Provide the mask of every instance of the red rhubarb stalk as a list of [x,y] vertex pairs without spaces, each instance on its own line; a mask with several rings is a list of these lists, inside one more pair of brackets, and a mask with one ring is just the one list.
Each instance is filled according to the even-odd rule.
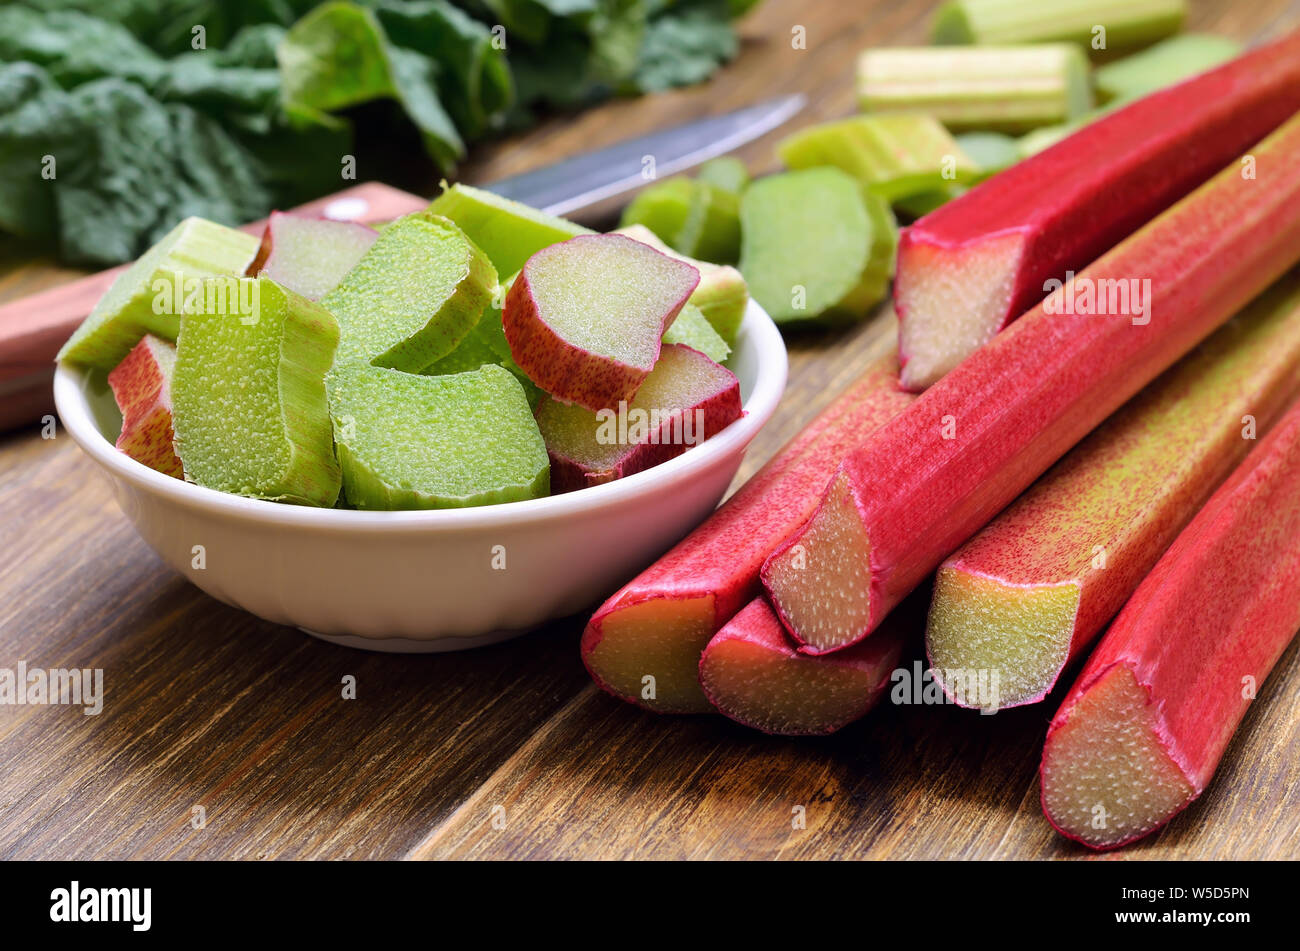
[[[810,521],[788,537],[763,566],[763,581],[784,623],[810,654],[843,648],[866,637],[897,602],[1094,427],[1280,275],[1300,254],[1300,120],[1297,116],[1252,151],[1253,176],[1238,161],[1114,249],[984,347],[846,457]],[[1115,291],[1122,287],[1133,293],[1126,308]]]
[[1204,791],[1253,698],[1300,625],[1300,408],[1297,404],[1247,458],[1180,535],[1126,605],[1090,659],[1049,727],[1041,768],[1042,804],[1048,819],[1062,833],[1095,849],[1119,847],[1159,828]]
[[1300,109],[1300,30],[1214,70],[1150,95],[1090,124],[1063,141],[997,175],[901,232],[895,289],[904,387],[920,390],[932,384],[1046,295],[1045,282],[1078,270],[1201,183]]

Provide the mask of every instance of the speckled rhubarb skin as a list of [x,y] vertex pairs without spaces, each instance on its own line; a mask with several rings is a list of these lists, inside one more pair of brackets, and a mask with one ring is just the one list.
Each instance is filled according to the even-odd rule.
[[[1208,497],[1257,443],[1243,437],[1243,416],[1253,416],[1256,434],[1263,435],[1300,393],[1300,274],[1290,274],[1091,434],[1010,507],[942,564],[939,574],[970,575],[996,583],[1007,596],[1048,586],[1074,585],[1079,594],[1063,670],[1089,646]],[[1029,699],[1001,704],[1005,708],[1039,701],[1054,685],[1054,680]],[[1105,553],[1104,567],[1094,567],[1097,546]],[[931,665],[936,660],[927,636]],[[1003,671],[1004,695],[1009,672]]]
[[[659,357],[662,335],[675,319],[699,283],[699,271],[688,264],[662,254],[624,235],[601,235],[582,235],[540,250],[524,265],[506,295],[503,311],[503,326],[513,359],[536,384],[558,400],[597,411],[617,407],[620,400],[631,400]],[[535,302],[530,264],[542,256],[573,253],[586,243],[595,241],[626,243],[679,266],[682,276],[664,310],[661,322],[651,328],[628,328],[646,339],[645,359],[634,365],[607,355],[597,354],[569,342],[548,324]],[[608,276],[611,281],[619,279],[617,274]]]
[[1044,281],[1079,269],[1201,183],[1300,109],[1300,30],[1208,72],[1147,96],[1090,124],[1058,144],[1007,169],[901,231],[895,289],[904,385],[922,390],[932,380],[914,379],[908,365],[911,336],[944,330],[945,315],[918,310],[914,301],[931,283],[944,281],[946,261],[967,260],[984,245],[1014,273],[1000,293],[986,340],[1044,297]]
[[[909,615],[910,625],[894,613],[879,634],[849,650],[821,657],[800,654],[766,599],[759,597],[750,602],[711,639],[700,660],[699,678],[707,699],[718,711],[737,722],[774,735],[823,735],[835,732],[869,713],[886,693],[893,673],[909,640],[920,631],[919,619]],[[784,701],[797,693],[798,715],[767,708],[763,697],[753,689],[753,675],[758,671],[783,689],[779,695]],[[738,667],[728,667],[727,660],[747,666],[746,676],[738,676]],[[775,696],[769,687],[765,694]]]
[[782,537],[806,520],[816,506],[820,494],[843,454],[912,403],[915,397],[900,390],[897,383],[898,359],[892,354],[871,364],[856,381],[774,456],[713,515],[666,554],[608,599],[595,613],[583,631],[581,655],[595,682],[610,694],[656,712],[708,712],[711,708],[701,690],[689,709],[666,709],[660,704],[640,699],[639,684],[620,686],[605,681],[592,659],[602,640],[604,622],[628,607],[653,601],[688,602],[707,598],[711,618],[703,640],[681,643],[682,668],[693,671],[709,638],[759,592],[759,570],[765,558]]
[[[1084,270],[1075,280],[1150,279],[1149,321],[1140,325],[1128,317],[1048,313],[1041,303],[920,397],[910,407],[846,456],[810,523],[788,536],[763,565],[763,581],[780,617],[807,653],[825,652],[800,631],[791,609],[831,603],[867,620],[859,628],[843,632],[829,649],[840,649],[865,638],[904,596],[1093,428],[1283,273],[1300,255],[1300,119],[1297,115],[1253,149],[1257,178],[1244,177],[1237,161]],[[869,582],[853,590],[822,590],[816,581],[817,557],[808,551],[808,567],[774,587],[779,562],[788,561],[837,493],[845,493],[868,544],[866,549],[825,551],[825,565],[852,563],[864,567]]]
[[[1089,659],[1048,729],[1040,774],[1045,815],[1061,832],[1096,848],[1090,837],[1065,830],[1049,805],[1070,764],[1061,761],[1058,740],[1065,726],[1087,729],[1087,722],[1070,724],[1085,697],[1116,671],[1128,671],[1145,693],[1155,740],[1190,788],[1191,795],[1154,827],[1164,824],[1206,788],[1250,703],[1242,680],[1248,677],[1261,686],[1300,626],[1300,407],[1297,403],[1217,491],[1143,581]],[[1105,846],[1118,847],[1152,830]],[[1116,790],[1140,796],[1141,790]]]
[[150,334],[145,336],[108,375],[107,379],[123,417],[123,425],[116,443],[118,449],[139,462],[166,475],[183,479],[183,467],[173,448],[174,437],[170,391],[171,373],[175,357],[175,345]]

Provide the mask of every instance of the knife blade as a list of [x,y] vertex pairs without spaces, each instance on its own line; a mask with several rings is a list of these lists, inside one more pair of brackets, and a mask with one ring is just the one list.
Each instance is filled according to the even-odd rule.
[[[788,121],[801,110],[807,101],[802,94],[791,94],[718,116],[697,120],[629,140],[484,186],[493,192],[557,215],[571,214],[648,184],[649,180],[669,176],[744,145]],[[646,176],[646,157],[653,158],[653,175]]]

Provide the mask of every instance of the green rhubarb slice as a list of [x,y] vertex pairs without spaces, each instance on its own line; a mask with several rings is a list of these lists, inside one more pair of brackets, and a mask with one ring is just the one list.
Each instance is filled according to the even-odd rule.
[[589,229],[570,221],[538,210],[488,191],[461,184],[455,184],[445,189],[428,207],[427,212],[450,219],[485,253],[500,275],[516,274],[531,255],[542,248],[578,235],[592,233]]
[[751,182],[746,164],[739,159],[731,156],[722,156],[705,162],[700,167],[696,175],[697,181],[721,188],[739,196]]
[[[1186,13],[1186,0],[1053,0],[1049,3],[1042,0],[951,0],[939,9],[932,23],[932,38],[935,43],[993,45],[1069,41],[1097,51],[1142,45],[1178,32]],[[1100,41],[1097,27],[1105,27],[1105,46],[1098,49]]]
[[346,498],[357,509],[424,509],[483,505],[543,497],[550,491],[548,455],[522,386],[512,373],[497,365],[484,365],[474,371],[440,376],[414,375],[362,364],[337,369],[331,381],[331,409]]
[[1062,43],[1032,46],[984,47],[886,48],[864,51],[858,62],[858,100],[864,113],[925,112],[953,130],[977,129],[1018,132],[1069,121],[1085,114],[1093,105],[1086,58],[1078,46]]
[[257,253],[260,243],[259,238],[195,216],[184,220],[128,268],[114,282],[56,356],[58,360],[108,370],[116,366],[145,335],[150,333],[167,340],[175,340],[185,297],[203,278],[242,275]]
[[[229,283],[253,292],[254,308],[192,306],[181,319],[172,389],[176,449],[188,480],[210,488],[251,497],[328,507],[334,505],[340,490],[340,469],[335,457],[324,380],[334,358],[339,331],[332,315],[321,306],[261,277],[249,279],[220,279],[204,282],[205,291]],[[204,300],[219,299],[209,293]]]
[[877,194],[890,201],[938,189],[950,182],[970,183],[980,174],[980,168],[943,126],[930,115],[863,115],[821,124],[799,131],[778,143],[777,150],[784,164],[792,170],[832,165],[853,176]]
[[646,227],[663,241],[675,248],[677,236],[687,221],[699,185],[691,179],[679,176],[659,181],[643,189],[624,209],[620,222],[620,228],[638,224]]
[[733,267],[695,259],[676,251],[644,225],[635,224],[618,228],[615,232],[645,243],[663,253],[692,265],[700,272],[700,281],[688,302],[697,307],[730,348],[734,346],[749,298],[748,288],[742,274]]
[[450,220],[424,211],[398,219],[382,232],[362,258],[321,302],[338,320],[340,335],[337,361],[340,365],[361,362],[417,373],[456,348],[478,322],[497,285],[497,273],[485,254]]
[[671,243],[676,250],[687,256],[715,263],[733,263],[738,259],[740,242],[739,198],[735,193],[704,182],[697,182],[686,218]]
[[881,216],[882,203],[869,212],[867,196],[858,181],[836,168],[823,167],[772,175],[753,183],[743,197],[741,207],[743,241],[740,268],[753,296],[778,323],[860,319],[883,297],[890,264],[876,258],[893,243]]
[[955,140],[960,148],[975,164],[979,170],[976,180],[982,180],[1017,163],[1021,157],[1018,141],[1013,137],[994,132],[970,132],[957,135]]
[[704,354],[717,363],[721,363],[729,356],[731,349],[727,343],[716,331],[708,321],[698,307],[688,302],[662,336],[663,344],[684,344]]
[[1097,68],[1094,73],[1094,84],[1100,98],[1105,101],[1140,97],[1198,74],[1235,58],[1244,50],[1240,42],[1226,37],[1204,34],[1186,34],[1171,37],[1140,52]]
[[[455,350],[423,370],[423,375],[444,375],[475,370],[482,366],[493,364],[503,367],[515,375],[523,387],[530,406],[535,406],[543,393],[513,360],[505,334],[500,308],[490,306],[485,311],[476,326],[458,346]],[[503,285],[503,291],[513,281],[513,277]]]

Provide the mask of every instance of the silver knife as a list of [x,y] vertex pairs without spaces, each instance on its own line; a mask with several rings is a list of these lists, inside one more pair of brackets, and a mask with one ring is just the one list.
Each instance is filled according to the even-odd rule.
[[[595,205],[738,148],[785,123],[802,109],[807,100],[801,93],[776,98],[726,114],[697,120],[628,140],[536,170],[487,184],[487,190],[556,215],[566,215]],[[653,179],[644,174],[646,156],[654,159]]]

